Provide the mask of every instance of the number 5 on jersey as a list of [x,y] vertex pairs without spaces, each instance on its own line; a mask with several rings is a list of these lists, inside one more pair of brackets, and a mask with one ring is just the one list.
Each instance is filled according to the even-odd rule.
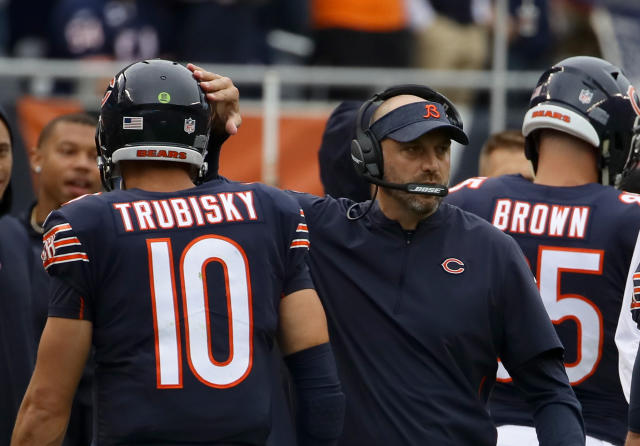
[[[245,253],[237,243],[224,237],[208,235],[195,239],[185,247],[179,261],[182,304],[183,308],[186,355],[191,372],[203,383],[211,387],[222,388],[236,386],[250,373],[252,362],[252,319],[251,288],[248,264]],[[172,247],[170,238],[147,239],[149,262],[151,296],[154,321],[157,388],[182,388],[182,344]],[[226,291],[229,326],[229,358],[221,363],[214,359],[211,347],[212,328],[209,317],[211,310],[207,290],[213,287],[225,287]],[[206,282],[206,267],[211,262],[218,262],[224,271],[225,283],[211,284]]]
[[[571,385],[578,385],[594,373],[601,358],[603,337],[603,320],[601,312],[595,304],[584,296],[573,294],[561,294],[561,279],[562,273],[592,274],[601,275],[604,255],[604,250],[578,249],[545,246],[540,246],[538,254],[537,276],[540,293],[548,314],[554,324],[559,324],[566,320],[571,319],[577,324],[577,356],[574,362],[565,364],[566,371]],[[497,377],[499,381],[509,381],[510,377],[500,362]]]

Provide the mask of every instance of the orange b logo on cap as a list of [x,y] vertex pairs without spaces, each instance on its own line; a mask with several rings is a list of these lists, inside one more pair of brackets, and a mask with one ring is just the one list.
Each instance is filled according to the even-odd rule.
[[423,117],[426,119],[431,118],[440,118],[440,114],[438,110],[437,109],[436,105],[432,104],[426,104],[425,107],[426,113]]

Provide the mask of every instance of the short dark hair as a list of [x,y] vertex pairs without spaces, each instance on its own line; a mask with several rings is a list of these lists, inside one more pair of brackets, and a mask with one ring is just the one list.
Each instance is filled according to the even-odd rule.
[[489,136],[482,149],[482,154],[488,155],[492,153],[495,149],[500,148],[513,149],[513,151],[524,151],[525,138],[520,130],[507,130],[495,133]]
[[47,123],[41,132],[38,138],[36,147],[40,148],[48,139],[51,135],[56,125],[63,122],[80,124],[90,126],[96,128],[98,121],[96,116],[85,112],[81,112],[79,113],[71,113],[58,116]]

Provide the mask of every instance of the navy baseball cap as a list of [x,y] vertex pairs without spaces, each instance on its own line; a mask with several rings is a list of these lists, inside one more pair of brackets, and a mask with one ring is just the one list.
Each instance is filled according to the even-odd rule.
[[446,114],[444,106],[440,103],[428,101],[420,101],[399,107],[384,115],[370,126],[371,131],[378,141],[387,138],[400,142],[407,142],[412,141],[431,131],[438,129],[447,130],[451,139],[466,146],[469,142],[465,132],[459,127],[452,124]]

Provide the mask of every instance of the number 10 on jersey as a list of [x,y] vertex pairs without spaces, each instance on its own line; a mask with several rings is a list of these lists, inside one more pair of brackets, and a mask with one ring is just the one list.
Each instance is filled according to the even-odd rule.
[[[181,331],[185,334],[186,355],[190,369],[197,379],[209,387],[225,388],[237,385],[249,374],[252,364],[252,314],[250,277],[247,259],[243,249],[232,240],[221,236],[207,235],[195,239],[186,246],[181,255],[179,264],[180,274],[180,292],[184,317],[181,327],[178,308],[179,302],[177,294],[171,238],[147,239],[151,295],[154,323],[157,388],[182,388],[182,350]],[[213,358],[211,337],[213,333],[209,316],[211,309],[207,291],[210,286],[225,287],[227,300],[229,355],[222,363]],[[206,267],[211,262],[218,262],[224,272],[225,284],[208,284],[206,278]]]

